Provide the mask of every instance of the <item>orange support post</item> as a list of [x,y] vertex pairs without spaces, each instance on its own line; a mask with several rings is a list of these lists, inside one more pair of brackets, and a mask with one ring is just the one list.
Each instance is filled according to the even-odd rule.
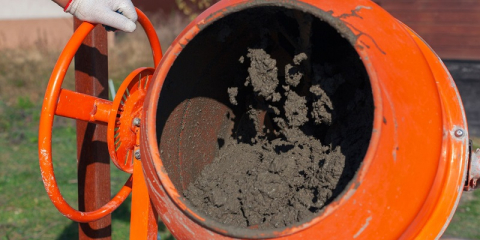
[[130,239],[140,239],[157,240],[158,223],[157,225],[158,218],[157,214],[152,207],[149,196],[147,187],[144,176],[143,171],[142,165],[140,160],[134,160],[134,172],[133,174],[134,178],[132,190],[132,207],[131,211],[130,232]]
[[[77,147],[79,211],[93,211],[100,208],[110,200],[110,160],[106,140],[107,125],[97,125],[83,121],[77,121]],[[108,99],[108,60],[107,35],[105,30],[101,25],[97,25],[89,35],[85,39],[79,49],[75,57],[75,83],[77,92],[88,94],[100,98]],[[98,220],[87,223],[79,223],[79,238],[82,240],[93,239],[111,239],[111,215],[108,215]],[[76,19],[75,25],[76,29],[82,22]]]

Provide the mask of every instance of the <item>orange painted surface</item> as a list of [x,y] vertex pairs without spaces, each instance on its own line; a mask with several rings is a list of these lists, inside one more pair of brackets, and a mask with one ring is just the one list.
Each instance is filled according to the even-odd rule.
[[130,73],[126,78],[120,87],[111,107],[111,113],[108,120],[107,139],[107,143],[112,162],[121,170],[128,173],[133,173],[134,148],[139,146],[136,142],[136,138],[138,127],[134,126],[133,122],[135,118],[141,118],[141,114],[143,107],[143,102],[146,94],[146,90],[152,77],[154,70],[153,68],[139,68]]
[[149,196],[148,191],[143,172],[142,164],[140,160],[134,160],[134,176],[132,192],[132,206],[131,210],[130,233],[130,239],[143,239],[156,240],[157,238],[158,226],[157,222],[158,217],[153,208]]
[[[449,74],[441,61],[415,34],[377,5],[367,0],[325,1],[304,0],[298,1],[263,1],[231,0],[219,2],[197,17],[180,35],[170,47],[154,75],[154,79],[146,97],[142,122],[142,160],[151,199],[162,220],[177,239],[227,239],[242,238],[246,239],[267,237],[277,239],[317,239],[321,236],[338,239],[432,239],[440,236],[448,224],[459,200],[463,188],[466,163],[468,158],[468,137],[466,120],[459,94]],[[167,174],[158,149],[156,122],[158,100],[167,74],[184,47],[199,33],[205,24],[212,23],[235,10],[263,5],[268,4],[293,8],[309,5],[314,7],[301,10],[330,12],[332,19],[341,21],[356,37],[355,48],[366,68],[371,82],[375,106],[373,129],[369,148],[358,173],[343,195],[311,221],[284,229],[267,231],[258,230],[240,231],[220,227],[212,220],[202,218],[196,214],[197,210],[188,208]],[[459,138],[454,135],[456,129],[463,129],[465,134]]]
[[48,84],[43,104],[40,118],[39,137],[39,159],[42,178],[46,190],[52,202],[62,214],[71,219],[78,222],[87,222],[97,220],[109,214],[121,204],[130,193],[131,189],[130,187],[131,179],[129,179],[116,196],[108,203],[96,211],[84,213],[74,209],[66,202],[61,194],[56,181],[53,168],[51,148],[53,119],[57,107],[57,103],[66,71],[72,59],[83,40],[89,32],[93,29],[94,25],[89,23],[84,23],[76,31],[60,56],[55,66]]
[[[145,28],[151,42],[156,69],[154,74],[151,69],[140,69],[131,74],[132,79],[147,71],[143,79],[151,78],[146,94],[136,100],[144,106],[134,106],[128,123],[135,117],[141,118],[140,136],[136,127],[125,126],[134,133],[129,139],[136,150],[140,148],[142,161],[133,160],[133,166],[123,168],[134,173],[134,197],[132,207],[131,239],[144,238],[153,239],[156,230],[155,211],[177,239],[248,239],[261,238],[284,239],[316,239],[321,236],[338,239],[431,239],[439,237],[448,225],[462,192],[468,157],[468,133],[465,116],[459,94],[451,77],[441,61],[417,35],[378,6],[367,0],[324,1],[306,0],[295,1],[275,0],[268,1],[230,0],[219,2],[200,15],[184,30],[171,46],[162,60],[160,47],[152,26]],[[205,25],[217,21],[235,10],[255,7],[264,4],[271,4],[305,10],[313,14],[317,11],[329,12],[332,19],[339,21],[356,36],[356,42],[352,43],[363,62],[371,82],[375,108],[372,135],[368,151],[358,172],[343,195],[327,206],[323,212],[308,222],[277,230],[253,230],[245,231],[223,227],[212,220],[204,218],[185,203],[166,172],[158,148],[156,122],[158,100],[167,74],[184,47],[198,34]],[[88,213],[78,212],[65,202],[56,184],[51,157],[51,130],[55,113],[79,119],[91,119],[95,99],[87,99],[78,116],[66,110],[67,103],[58,109],[57,100],[76,95],[68,92],[62,93],[61,86],[66,70],[85,35],[92,29],[93,25],[85,23],[77,31],[61,55],[50,80],[42,109],[39,137],[39,151],[42,176],[47,192],[55,206],[66,216],[75,221],[86,222],[98,219],[114,210],[130,192],[131,178],[111,202],[98,210]],[[102,109],[96,121],[108,120],[109,129],[115,133],[116,114]],[[453,134],[459,128],[466,133],[458,138]],[[133,90],[129,84],[134,81],[128,80],[125,89]],[[118,111],[120,105],[114,102],[112,108]],[[139,12],[139,22],[143,22],[144,17]],[[110,103],[100,103],[103,109]]]
[[55,110],[55,115],[64,117],[96,123],[107,123],[112,107],[112,102],[107,100],[102,99],[88,95],[72,91],[65,89],[61,89],[60,94],[58,98],[57,108]]
[[[55,66],[49,81],[44,99],[40,118],[39,137],[39,159],[42,178],[46,190],[52,202],[61,213],[70,219],[79,222],[89,222],[97,220],[109,214],[117,208],[127,197],[131,191],[132,176],[128,179],[126,183],[112,200],[97,210],[89,212],[82,212],[74,209],[66,202],[61,194],[56,181],[53,168],[51,151],[53,118],[55,114],[72,118],[77,119],[100,123],[106,123],[111,119],[112,103],[108,101],[61,89],[65,74],[77,50],[87,35],[94,27],[92,23],[84,22],[75,32],[61,54]],[[142,25],[149,39],[152,48],[154,61],[157,66],[162,57],[160,45],[155,31],[151,23],[142,12],[137,9],[138,20]],[[154,72],[152,69],[141,69],[140,71]],[[141,107],[141,103],[139,103],[137,108]],[[135,134],[132,141],[136,140]],[[114,128],[114,126],[109,126],[109,128]]]
[[[141,118],[141,113],[143,109],[143,102],[146,95],[146,91],[149,86],[155,69],[151,68],[138,68],[128,75],[118,90],[118,93],[114,99],[108,121],[107,138],[108,149],[113,163],[120,169],[128,173],[133,173],[134,148],[136,145],[136,135],[138,135],[135,126],[131,125],[135,118]],[[156,31],[146,15],[137,9],[138,19],[144,30],[148,38],[153,55],[154,65],[157,66],[162,58],[162,49]]]

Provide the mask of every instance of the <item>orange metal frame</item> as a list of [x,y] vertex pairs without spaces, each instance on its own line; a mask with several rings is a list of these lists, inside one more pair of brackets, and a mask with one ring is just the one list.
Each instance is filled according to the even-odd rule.
[[[123,159],[117,159],[115,154],[111,156],[116,166],[127,172],[133,173],[122,188],[112,200],[97,210],[89,212],[82,212],[74,209],[63,198],[58,187],[53,169],[51,147],[53,119],[55,115],[101,124],[108,124],[108,136],[107,140],[111,154],[116,152],[119,148],[117,138],[121,131],[126,132],[125,136],[133,132],[131,148],[133,148],[131,155],[133,160],[133,150],[138,150],[139,144],[139,126],[119,126],[118,121],[131,123],[135,117],[141,117],[142,104],[148,85],[148,80],[155,70],[151,68],[141,68],[134,71],[126,79],[120,88],[117,96],[113,102],[60,88],[67,70],[76,52],[87,35],[96,26],[85,21],[75,32],[58,59],[48,84],[41,112],[39,134],[39,159],[42,177],[47,192],[55,207],[64,215],[73,221],[82,222],[91,222],[104,217],[112,212],[125,200],[132,190],[132,184],[135,189],[133,192],[132,205],[135,212],[132,216],[132,236],[137,236],[141,232],[148,235],[148,239],[155,239],[157,231],[157,217],[149,202],[142,167],[138,160],[128,162]],[[159,64],[162,57],[162,50],[154,28],[145,15],[137,8],[138,20],[143,27],[148,37],[152,50],[155,67]],[[122,120],[118,117],[124,109],[131,109]],[[131,97],[130,92],[134,97],[129,101],[130,105],[125,103],[125,99]]]

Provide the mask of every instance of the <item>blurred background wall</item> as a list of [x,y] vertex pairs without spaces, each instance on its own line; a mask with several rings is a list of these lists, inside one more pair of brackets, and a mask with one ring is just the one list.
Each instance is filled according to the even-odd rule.
[[53,47],[61,44],[65,44],[69,37],[73,32],[73,21],[69,14],[65,13],[57,4],[49,0],[0,0],[0,29],[0,49],[11,48],[37,46],[48,46]]
[[[470,60],[480,60],[480,23],[480,5],[478,0],[374,0],[377,4],[384,8],[401,21],[409,26],[423,37],[439,55],[443,59]],[[58,44],[57,38],[62,42],[71,35],[71,17],[50,0],[0,0],[0,44],[0,48],[15,47],[38,41]],[[219,0],[133,0],[134,4],[149,15],[162,15],[167,17],[173,12],[179,12],[190,18]]]
[[432,48],[444,62],[452,75],[460,92],[467,116],[470,136],[480,138],[480,28],[480,1],[476,0],[375,0],[376,3],[385,9],[395,17],[407,25],[419,34]]
[[[62,8],[50,0],[0,0],[0,32],[0,49],[13,48],[41,47],[54,48],[65,45],[73,32],[73,20],[70,14],[64,13]],[[192,18],[198,13],[205,9],[218,0],[133,0],[134,5],[146,13],[148,17],[153,19],[164,18],[168,18],[172,14],[180,14],[187,18]]]
[[419,34],[436,52],[443,59],[480,60],[480,1],[476,0],[375,0],[376,3],[385,9],[395,17],[407,25]]

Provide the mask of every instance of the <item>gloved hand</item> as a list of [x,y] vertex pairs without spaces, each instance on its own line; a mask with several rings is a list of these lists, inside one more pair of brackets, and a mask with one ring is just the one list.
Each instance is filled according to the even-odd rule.
[[93,23],[99,23],[127,32],[133,32],[136,28],[137,15],[134,6],[130,0],[71,0],[65,7],[64,11],[70,13],[82,21],[87,21]]

